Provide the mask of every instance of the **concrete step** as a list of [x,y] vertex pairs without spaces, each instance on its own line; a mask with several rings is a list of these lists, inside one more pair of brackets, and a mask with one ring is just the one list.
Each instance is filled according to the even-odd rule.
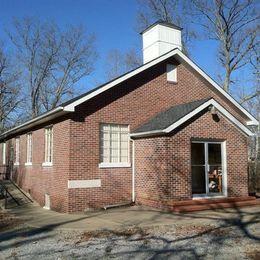
[[236,208],[243,207],[260,205],[260,200],[258,199],[250,199],[248,200],[235,201],[225,202],[214,202],[209,203],[209,202],[203,204],[203,203],[195,205],[196,204],[190,205],[183,205],[173,206],[171,211],[183,213],[188,212],[200,211],[205,210],[211,210],[229,208]]
[[242,197],[235,197],[219,198],[201,199],[196,199],[180,201],[171,201],[170,204],[176,206],[183,206],[196,205],[218,203],[231,203],[243,201],[248,201],[255,200],[256,198],[252,196],[246,196]]
[[[26,193],[17,186],[16,184],[9,180],[5,180],[0,182],[3,188],[4,186],[8,191],[6,200],[4,197],[0,199],[0,207],[2,208],[10,208],[27,204],[33,202],[33,201],[30,197],[30,195]],[[4,189],[4,195],[6,195],[6,191]],[[7,207],[6,206],[7,203]]]

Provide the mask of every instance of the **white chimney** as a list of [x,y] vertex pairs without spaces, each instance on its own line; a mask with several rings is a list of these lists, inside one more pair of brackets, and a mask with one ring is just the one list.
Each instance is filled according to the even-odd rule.
[[183,29],[173,24],[161,21],[157,21],[157,22],[150,26],[145,30],[141,33],[143,41],[143,63],[146,63],[166,53],[175,48],[182,50],[181,35],[181,30]]

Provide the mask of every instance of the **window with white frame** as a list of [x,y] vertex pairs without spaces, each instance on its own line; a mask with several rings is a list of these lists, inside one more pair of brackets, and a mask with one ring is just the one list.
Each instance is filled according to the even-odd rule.
[[100,160],[101,164],[125,164],[129,163],[129,129],[128,125],[106,124],[101,124],[100,129],[100,145],[101,143],[100,152]]
[[177,66],[172,64],[167,64],[167,81],[172,82],[177,82]]
[[2,143],[2,162],[4,166],[6,163],[6,143]]
[[26,156],[27,158],[26,157],[27,164],[31,164],[32,162],[32,133],[28,133],[27,136],[27,152]]
[[53,129],[52,127],[49,127],[45,128],[45,163],[50,164],[52,164],[53,160]]
[[20,155],[20,138],[16,138],[15,141],[15,165],[19,165],[19,161],[20,157],[19,159]]

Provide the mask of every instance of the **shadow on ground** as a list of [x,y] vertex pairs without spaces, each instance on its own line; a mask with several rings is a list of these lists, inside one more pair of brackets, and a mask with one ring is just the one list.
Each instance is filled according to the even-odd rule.
[[[91,241],[94,250],[99,246],[101,238],[106,240],[104,251],[107,255],[126,259],[130,259],[141,254],[145,254],[150,259],[155,259],[168,257],[174,255],[184,255],[187,257],[198,259],[204,257],[209,247],[216,253],[224,246],[228,246],[231,239],[239,242],[246,239],[260,245],[260,207],[212,210],[204,212],[186,213],[185,214],[160,212],[153,210],[141,209],[137,210],[131,207],[122,209],[110,210],[107,212],[102,211],[79,216],[75,219],[57,222],[53,224],[45,225],[40,228],[23,227],[16,229],[4,231],[0,235],[0,249],[5,250],[14,246],[12,243],[2,243],[16,239],[16,248],[32,242],[36,240],[38,241],[53,237],[53,231],[66,224],[73,223],[84,220],[89,220],[97,218],[105,219],[107,217],[112,218],[121,215],[121,227],[115,230],[104,226],[104,230],[83,233],[79,241],[77,241],[77,251],[86,246],[85,242]],[[150,223],[158,223],[162,219],[173,219],[171,226],[168,221],[166,226],[161,225],[162,229],[158,232],[157,228]],[[127,225],[130,214],[134,214],[137,220],[134,225]],[[200,237],[205,250],[203,251],[193,242]],[[143,220],[138,220],[138,214],[145,213],[150,217],[147,224],[147,219]],[[124,250],[113,250],[120,244]],[[135,246],[131,247],[134,242]],[[17,238],[20,238],[18,242]]]

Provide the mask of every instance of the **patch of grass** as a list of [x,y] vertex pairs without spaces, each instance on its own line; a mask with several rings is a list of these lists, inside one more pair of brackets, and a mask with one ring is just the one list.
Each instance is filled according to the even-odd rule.
[[177,236],[188,235],[196,235],[206,233],[214,233],[215,235],[219,235],[218,232],[221,235],[223,235],[223,231],[215,230],[216,226],[212,225],[206,225],[194,224],[192,225],[187,224],[183,225],[176,225],[175,227],[175,231],[173,231]]
[[88,232],[83,233],[80,239],[80,242],[87,241],[94,238],[103,238],[105,239],[110,238],[115,236],[120,237],[130,237],[134,235],[139,235],[143,237],[149,235],[148,229],[146,229],[138,227],[128,227],[130,228],[119,230],[100,230],[96,231]]
[[16,227],[22,223],[22,221],[11,214],[6,212],[0,212],[0,232]]
[[249,252],[247,252],[247,255],[249,259],[254,260],[259,260],[260,258],[260,248],[258,251],[258,249],[254,249],[256,250],[253,250]]

